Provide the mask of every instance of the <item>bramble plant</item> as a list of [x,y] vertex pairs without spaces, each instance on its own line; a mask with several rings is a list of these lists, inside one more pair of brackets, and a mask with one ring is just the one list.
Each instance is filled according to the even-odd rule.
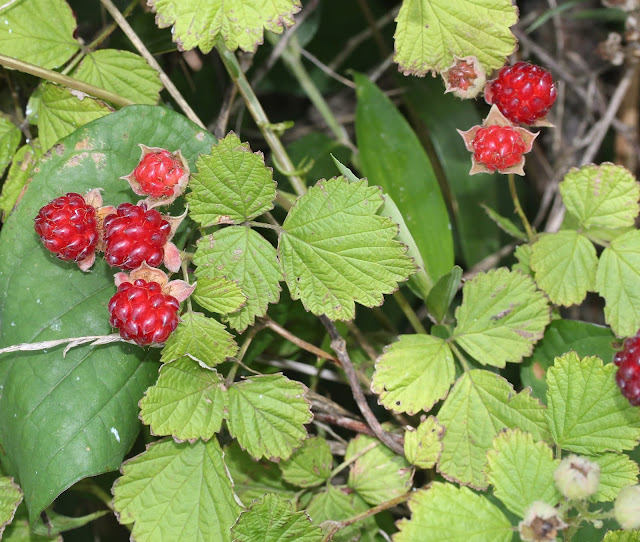
[[[600,43],[601,62],[627,65],[612,93],[593,83],[597,77],[616,82],[618,73],[595,70],[590,83],[566,68],[578,53],[557,48],[561,63],[532,37],[563,30],[576,1],[521,16],[511,1],[404,0],[392,11],[384,1],[340,6],[294,0],[153,0],[117,5],[113,1],[11,0],[0,6],[0,65],[4,66],[0,128],[1,213],[0,250],[0,538],[7,540],[93,540],[262,542],[390,541],[640,541],[640,229],[640,186],[632,171],[637,164],[619,149],[639,145],[617,114],[638,73],[640,3],[628,1],[596,10],[626,35]],[[354,110],[354,130],[341,117],[329,93]],[[575,97],[582,100],[577,123],[570,110]],[[86,43],[81,35],[94,29],[97,37]],[[605,137],[616,132],[615,153]],[[531,185],[543,177],[542,195]]]

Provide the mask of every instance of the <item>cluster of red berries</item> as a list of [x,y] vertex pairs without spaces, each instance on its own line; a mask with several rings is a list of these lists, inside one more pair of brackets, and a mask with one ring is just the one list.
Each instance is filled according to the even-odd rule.
[[616,375],[616,381],[622,393],[629,401],[633,406],[640,406],[640,330],[636,336],[625,340],[623,349],[615,354],[613,361],[618,368]]
[[70,193],[55,199],[40,209],[35,219],[35,230],[46,248],[60,260],[76,262],[83,271],[87,271],[95,261],[96,252],[103,252],[109,266],[132,271],[129,276],[123,273],[116,274],[117,292],[109,302],[110,321],[124,339],[143,345],[164,343],[178,324],[179,301],[185,300],[194,288],[181,281],[170,281],[164,272],[153,269],[163,263],[172,273],[180,269],[180,253],[170,240],[183,217],[176,218],[161,214],[152,207],[170,203],[184,191],[189,174],[188,166],[179,151],[173,154],[164,149],[142,146],[142,158],[132,173],[125,177],[136,194],[149,196],[136,205],[124,202],[117,207],[103,206],[99,188],[92,190],[85,195]]

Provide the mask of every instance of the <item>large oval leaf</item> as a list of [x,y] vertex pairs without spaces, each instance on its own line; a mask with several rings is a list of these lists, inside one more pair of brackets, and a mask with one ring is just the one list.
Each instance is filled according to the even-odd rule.
[[[115,289],[112,271],[101,258],[89,273],[83,273],[75,265],[56,260],[42,247],[33,230],[33,220],[39,208],[54,198],[70,191],[82,193],[94,187],[101,187],[106,205],[135,199],[128,184],[119,177],[132,171],[141,156],[138,143],[175,150],[179,148],[193,166],[196,156],[209,150],[215,138],[178,114],[163,108],[150,106],[130,106],[86,125],[62,140],[37,163],[27,191],[4,226],[0,236],[0,347],[18,343],[111,333],[106,306]],[[79,479],[119,468],[122,459],[134,442],[139,428],[137,403],[144,390],[156,380],[158,351],[118,343],[107,346],[75,348],[63,357],[63,347],[30,353],[6,354],[0,358],[0,461],[22,486],[32,522],[57,495]]]

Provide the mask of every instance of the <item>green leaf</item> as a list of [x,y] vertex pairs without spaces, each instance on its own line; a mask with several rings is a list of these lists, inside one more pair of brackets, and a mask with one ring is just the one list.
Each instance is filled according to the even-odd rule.
[[56,513],[53,509],[49,508],[46,512],[46,524],[41,515],[33,526],[33,533],[45,537],[49,537],[62,532],[79,528],[111,512],[108,510],[100,510],[93,513],[78,517],[69,517]]
[[207,440],[220,430],[226,405],[226,391],[223,378],[214,370],[204,369],[191,359],[184,357],[162,367],[157,383],[148,389],[140,402],[140,417],[145,424],[150,426],[152,433],[157,436],[171,436],[179,442],[187,440],[192,442],[198,439]]
[[542,501],[554,505],[558,503],[562,496],[556,487],[553,474],[560,461],[554,460],[552,449],[544,442],[534,442],[532,435],[528,433],[524,433],[517,428],[500,433],[494,439],[492,448],[487,454],[487,477],[490,484],[494,486],[494,495],[500,499],[510,511],[523,518],[527,510],[535,501]]
[[3,9],[1,13],[4,24],[0,24],[0,53],[47,68],[56,68],[60,66],[74,54],[79,48],[79,43],[74,39],[73,35],[76,28],[76,21],[71,9],[65,0],[30,0],[14,2],[7,8]]
[[627,486],[637,484],[639,471],[638,465],[624,454],[607,453],[590,459],[598,463],[601,467],[600,476],[600,482],[596,494],[591,497],[589,501],[596,502],[607,502],[614,501],[621,489]]
[[[1,178],[7,166],[12,160],[13,155],[15,154],[22,136],[20,129],[16,126],[6,117],[0,114],[0,176]],[[3,27],[0,23],[0,29]]]
[[422,410],[428,411],[435,403],[446,396],[455,378],[455,370],[452,352],[446,342],[434,336],[422,334],[401,335],[398,341],[385,348],[385,352],[377,360],[371,386],[372,391],[379,395],[378,401],[386,408],[398,412],[405,412],[412,415]]
[[550,430],[557,445],[564,449],[583,454],[594,454],[610,451],[620,451],[634,449],[640,438],[640,409],[631,406],[627,399],[622,396],[615,380],[616,366],[612,364],[603,365],[602,360],[596,357],[586,357],[581,360],[574,351],[555,359],[555,363],[547,373],[547,408],[546,415]]
[[512,265],[512,271],[519,271],[525,275],[534,276],[530,266],[530,259],[532,250],[530,244],[523,244],[517,246],[514,252],[514,256],[516,257],[518,263]]
[[[81,335],[103,335],[112,333],[106,307],[115,290],[112,269],[100,258],[89,273],[83,273],[74,264],[57,260],[43,247],[33,232],[33,220],[40,208],[53,199],[68,192],[83,193],[97,186],[103,188],[105,202],[133,201],[133,194],[119,177],[133,170],[139,159],[138,141],[162,148],[179,148],[192,165],[197,155],[210,149],[213,137],[180,115],[164,108],[148,106],[130,106],[83,127],[62,141],[36,164],[27,190],[0,232],[0,348],[19,343],[59,339]],[[3,466],[20,484],[33,521],[63,490],[82,478],[117,469],[135,441],[140,427],[138,403],[144,391],[157,380],[159,349],[145,350],[134,345],[115,343],[99,347],[84,346],[72,349],[63,357],[63,347],[43,351],[4,355],[0,357],[0,439],[5,453],[0,455]]]
[[2,186],[2,191],[0,195],[0,215],[7,217],[17,202],[20,195],[31,173],[33,167],[36,161],[42,154],[37,138],[31,144],[27,144],[21,147],[15,154],[5,180]]
[[516,239],[523,241],[527,240],[527,235],[508,218],[501,215],[486,205],[481,204],[482,207],[491,220],[492,220],[505,232]]
[[143,57],[128,51],[109,49],[101,49],[87,54],[74,73],[75,78],[111,92],[140,104],[155,104],[159,101],[160,92],[163,86],[156,70],[151,67]]
[[545,377],[548,368],[552,366],[556,357],[572,350],[576,351],[579,356],[595,355],[605,360],[609,360],[613,358],[615,351],[611,344],[615,341],[615,337],[609,328],[585,322],[566,320],[553,320],[546,329],[544,337],[536,346],[530,358],[525,361],[521,368],[521,377],[523,385],[532,387],[534,396],[544,400],[546,396],[547,386]]
[[586,296],[587,292],[595,289],[595,281],[598,262],[595,248],[587,237],[573,230],[564,230],[557,233],[544,235],[533,244],[530,262],[531,267],[535,272],[535,278],[539,287],[548,294],[549,298],[554,304],[568,306],[581,303]]
[[60,139],[70,134],[80,127],[89,122],[109,114],[112,110],[106,104],[77,91],[51,84],[46,82],[41,97],[38,115],[38,133],[42,148],[48,150]]
[[254,502],[249,509],[242,513],[233,527],[232,532],[234,542],[322,542],[323,536],[319,527],[313,525],[309,517],[304,511],[294,513],[291,501],[283,499],[276,494],[266,494],[262,500]]
[[640,530],[626,531],[618,530],[616,531],[608,531],[602,540],[602,542],[640,542]]
[[451,484],[438,482],[433,482],[428,490],[417,490],[409,501],[412,518],[400,520],[397,525],[400,531],[394,535],[394,542],[415,542],[424,538],[427,532],[430,542],[510,542],[512,538],[512,526],[510,522],[498,508],[487,499],[464,487],[458,488]]
[[454,340],[480,363],[504,368],[506,362],[519,362],[523,357],[531,354],[534,343],[543,336],[544,330],[550,320],[550,310],[545,295],[537,289],[531,277],[502,268],[477,275],[466,283],[463,289],[463,301],[456,311],[457,326],[454,331]]
[[429,71],[441,72],[453,64],[455,57],[476,56],[487,72],[502,67],[506,59],[516,48],[516,41],[510,29],[518,20],[518,9],[508,0],[495,0],[479,3],[470,3],[464,0],[404,0],[397,18],[397,27],[394,35],[395,43],[394,61],[399,64],[399,69],[406,75],[414,75],[423,76]]
[[405,432],[404,449],[405,456],[411,464],[423,469],[432,469],[438,461],[442,452],[443,446],[441,441],[445,428],[439,424],[437,418],[431,416],[422,420],[416,430],[408,430]]
[[224,223],[241,223],[261,215],[273,208],[273,201],[276,195],[276,188],[271,169],[266,167],[262,153],[252,153],[248,143],[244,143],[231,131],[226,137],[213,146],[210,154],[200,156],[196,164],[197,172],[192,175],[189,185],[191,192],[186,196],[190,207],[190,216],[204,227]]
[[290,380],[279,373],[270,375],[254,376],[232,384],[228,391],[228,412],[226,416],[230,433],[251,456],[258,459],[262,457],[273,460],[289,458],[295,448],[299,446],[307,435],[304,425],[310,422],[312,418],[309,403],[306,398],[306,388],[302,383]]
[[225,361],[229,357],[234,357],[238,350],[237,346],[232,335],[226,331],[225,327],[214,319],[205,317],[202,313],[187,312],[183,315],[177,328],[168,339],[162,351],[161,361],[165,364],[182,357],[187,356],[205,368],[214,366]]
[[348,485],[357,492],[369,504],[376,505],[406,493],[411,487],[414,471],[404,457],[398,455],[374,438],[366,435],[360,434],[349,442],[345,456],[345,461],[349,461],[357,455],[360,456],[350,466]]
[[228,315],[224,319],[233,328],[240,332],[244,331],[248,326],[254,324],[256,316],[263,316],[267,311],[268,303],[278,303],[281,289],[279,283],[282,277],[277,260],[276,250],[259,234],[247,227],[227,227],[199,240],[194,257],[194,263],[199,266],[196,272],[198,279],[202,276],[206,279],[221,277],[237,282],[247,300],[246,304],[238,311]]
[[304,488],[313,487],[321,484],[328,478],[331,471],[332,463],[333,458],[328,443],[324,438],[318,437],[312,437],[305,440],[300,448],[294,452],[292,456],[286,461],[280,463],[283,478],[289,483],[298,487]]
[[378,87],[365,76],[355,73],[357,91],[356,132],[363,173],[372,185],[380,185],[385,193],[389,194],[399,209],[420,252],[431,285],[451,270],[454,264],[453,244],[450,220],[433,167],[419,140],[404,117]]
[[624,337],[634,336],[640,326],[640,230],[634,230],[613,240],[609,246],[601,254],[596,277],[596,291],[606,300],[605,312],[605,319],[617,336]]
[[202,542],[211,540],[231,542],[230,530],[240,511],[223,459],[223,453],[215,437],[209,442],[177,443],[170,439],[161,440],[149,446],[145,452],[124,463],[121,470],[122,475],[113,486],[114,507],[120,523],[124,525],[133,524],[131,537],[138,542],[166,542],[180,540]]
[[482,370],[473,370],[462,375],[449,394],[438,414],[439,424],[445,427],[446,431],[442,439],[443,449],[438,466],[438,471],[448,479],[483,490],[487,485],[485,470],[487,462],[486,453],[492,447],[493,439],[502,429],[517,427],[532,434],[535,440],[550,440],[545,417],[545,408],[535,399],[531,397],[528,389],[516,394],[511,384],[497,374]]
[[238,311],[246,304],[247,300],[237,282],[229,280],[222,276],[216,276],[212,268],[205,268],[199,272],[196,289],[193,294],[193,298],[196,302],[209,311],[224,315]]
[[609,163],[598,165],[585,165],[578,169],[574,168],[565,176],[559,187],[563,200],[568,212],[578,219],[580,226],[588,230],[600,228],[612,229],[633,226],[634,221],[640,210],[638,202],[640,198],[640,186],[631,173],[623,167]]
[[26,512],[21,513],[22,507],[20,507],[16,513],[16,516],[12,522],[7,527],[2,536],[2,542],[63,542],[62,536],[56,535],[47,536],[36,534],[30,527]]
[[245,452],[241,448],[237,441],[233,442],[224,448],[225,462],[234,484],[234,490],[240,499],[248,506],[255,499],[261,498],[266,493],[271,493],[275,492],[288,499],[295,499],[296,488],[290,486],[284,482],[279,467],[274,463],[266,461],[255,461]]
[[283,29],[294,24],[293,15],[301,9],[300,0],[272,0],[268,2],[257,0],[214,0],[203,3],[199,0],[150,0],[149,4],[156,13],[156,22],[161,29],[173,25],[172,32],[173,39],[181,50],[190,50],[198,46],[205,55],[214,47],[218,39],[223,40],[226,48],[234,52],[238,47],[246,52],[255,52],[258,44],[263,44],[264,29],[278,34],[282,33]]
[[396,291],[399,281],[405,280],[416,268],[405,254],[406,248],[394,239],[399,229],[390,219],[375,214],[382,203],[380,187],[369,187],[366,180],[350,183],[343,177],[321,180],[296,202],[284,222],[278,250],[286,281],[293,299],[301,299],[306,309],[316,315],[325,314],[331,319],[352,320],[355,315],[355,301],[367,307],[382,305],[383,295]]
[[[357,493],[346,493],[337,487],[330,485],[323,491],[316,494],[308,505],[306,510],[315,525],[319,525],[326,520],[331,522],[345,520],[369,509],[365,501],[360,498]],[[332,542],[351,542],[354,540],[361,540],[361,533],[363,529],[367,527],[367,521],[361,521],[341,529],[333,535]],[[373,523],[375,526],[375,521],[369,518],[368,524]]]
[[13,478],[7,477],[0,477],[0,539],[5,528],[13,519],[18,506],[23,499],[23,494],[19,486],[14,483]]
[[442,323],[446,317],[450,306],[457,293],[462,276],[462,269],[456,265],[449,273],[441,277],[434,286],[429,295],[426,301],[430,313],[436,321]]

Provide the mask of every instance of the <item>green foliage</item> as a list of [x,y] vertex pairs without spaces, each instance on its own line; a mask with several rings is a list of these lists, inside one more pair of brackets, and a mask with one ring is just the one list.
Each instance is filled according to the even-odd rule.
[[7,166],[11,161],[14,154],[20,142],[22,135],[19,128],[13,124],[10,120],[1,115],[0,116],[0,177],[2,176]]
[[17,202],[20,194],[24,187],[28,179],[34,165],[42,153],[38,140],[34,140],[31,144],[27,144],[21,147],[13,156],[11,164],[5,180],[2,186],[2,191],[0,195],[0,212],[5,220]]
[[240,287],[237,282],[227,279],[223,276],[215,276],[214,270],[210,267],[199,270],[197,285],[196,289],[193,294],[193,299],[206,309],[212,312],[224,315],[238,311],[246,304],[247,300]]
[[623,531],[619,530],[617,531],[608,531],[605,536],[602,540],[602,542],[640,542],[640,530],[628,531]]
[[616,497],[621,489],[627,486],[636,484],[638,480],[639,466],[626,455],[613,453],[608,453],[594,457],[593,460],[601,466],[600,481],[597,493],[589,499],[594,502],[600,502],[613,501]]
[[[315,495],[307,507],[307,512],[311,518],[315,525],[319,525],[324,521],[338,521],[347,519],[367,510],[369,507],[365,501],[356,493],[348,493],[336,487],[329,485],[325,490]],[[340,530],[333,536],[332,540],[336,542],[350,542],[355,539],[361,540],[362,532],[372,522],[375,528],[375,521],[366,521],[356,523]]]
[[8,477],[0,476],[0,539],[7,524],[11,523],[18,506],[24,497],[19,487],[14,482],[12,478]]
[[433,468],[439,459],[442,452],[443,446],[441,441],[445,428],[439,424],[437,418],[431,416],[422,420],[416,430],[408,430],[405,432],[404,447],[404,453],[406,458],[411,464],[423,469],[429,469]]
[[280,463],[280,466],[284,480],[293,485],[304,488],[313,487],[321,484],[328,478],[331,471],[332,463],[332,453],[326,440],[320,437],[312,437],[305,440],[300,448],[296,450],[292,456],[286,461]]
[[439,279],[430,292],[426,300],[426,303],[430,313],[437,322],[443,322],[452,303],[459,289],[462,276],[462,268],[456,265],[450,272]]

